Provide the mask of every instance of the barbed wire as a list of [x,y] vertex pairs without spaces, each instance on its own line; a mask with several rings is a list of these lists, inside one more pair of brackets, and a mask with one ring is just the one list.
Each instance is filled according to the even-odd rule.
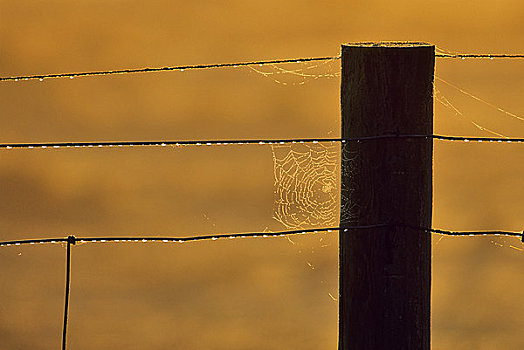
[[[243,62],[208,64],[168,66],[160,67],[151,67],[124,69],[105,70],[85,72],[59,73],[28,75],[24,75],[5,77],[0,77],[0,82],[13,81],[43,80],[47,79],[85,77],[86,76],[101,76],[123,74],[145,73],[171,71],[199,70],[204,69],[227,68],[235,68],[249,66],[261,66],[275,64],[300,63],[305,62],[341,59],[340,55],[336,56],[309,57],[286,59],[266,60],[262,60]],[[447,54],[439,53],[434,56],[440,58],[480,59],[519,59],[524,58],[524,54]]]
[[285,231],[271,232],[251,232],[211,235],[203,235],[183,237],[135,237],[131,236],[113,237],[76,237],[72,235],[62,238],[31,239],[4,241],[0,242],[0,247],[4,247],[28,245],[66,243],[70,244],[83,243],[179,243],[205,241],[215,241],[221,239],[254,238],[284,237],[292,235],[297,235],[314,234],[324,232],[331,233],[337,231],[348,232],[352,230],[365,230],[388,227],[405,227],[416,230],[420,230],[425,232],[451,236],[499,236],[522,237],[524,243],[524,232],[496,230],[484,231],[454,231],[439,229],[419,227],[410,225],[400,224],[376,224],[374,225],[346,226]]
[[448,141],[506,143],[524,143],[524,138],[494,137],[477,137],[455,136],[432,134],[387,134],[383,135],[369,136],[350,138],[316,138],[260,139],[228,140],[202,140],[172,141],[168,140],[162,141],[111,141],[89,142],[55,142],[33,143],[0,143],[0,150],[25,149],[40,149],[87,148],[126,147],[148,147],[211,146],[244,145],[265,145],[307,143],[338,142],[342,143],[360,141],[396,138],[422,138]]

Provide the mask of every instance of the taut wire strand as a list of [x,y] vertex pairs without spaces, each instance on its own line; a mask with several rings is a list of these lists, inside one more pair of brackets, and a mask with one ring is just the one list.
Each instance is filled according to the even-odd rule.
[[32,239],[16,240],[0,242],[0,246],[17,246],[31,244],[29,245],[40,244],[44,244],[49,243],[53,244],[60,243],[65,243],[69,240],[66,238],[51,238],[47,239]]
[[234,67],[234,68],[243,66],[262,65],[289,63],[296,63],[340,59],[340,56],[331,56],[327,57],[316,57],[300,58],[273,60],[264,60],[245,62],[227,63],[191,65],[179,66],[172,66],[149,68],[151,67],[128,69],[85,72],[65,73],[18,76],[6,77],[0,77],[0,81],[11,81],[30,80],[56,78],[70,78],[86,76],[96,76],[122,74],[141,73],[168,71],[178,71],[204,69]]
[[[479,142],[486,142],[509,143],[524,143],[524,138],[510,138],[502,137],[504,138],[496,137],[467,137],[457,136],[435,135],[429,136],[434,139],[446,141]],[[423,137],[425,135],[419,135],[419,137]]]
[[74,236],[69,236],[66,240],[67,244],[66,251],[66,269],[65,292],[64,317],[63,322],[62,345],[62,350],[66,350],[67,332],[68,318],[69,304],[70,288],[71,266],[71,245],[75,245],[76,241]]
[[[41,80],[55,78],[71,78],[89,76],[101,76],[121,74],[146,73],[168,71],[178,71],[204,69],[222,68],[231,67],[235,68],[245,66],[264,65],[318,61],[322,61],[340,59],[340,55],[336,56],[312,57],[285,59],[269,60],[261,60],[245,62],[208,64],[171,66],[159,67],[150,67],[113,70],[109,70],[85,72],[59,73],[51,74],[25,75],[5,77],[0,77],[0,82],[14,81]],[[519,59],[524,58],[524,54],[455,54],[439,53],[434,56],[438,58],[483,59]]]
[[114,141],[105,142],[61,142],[39,143],[6,143],[0,144],[0,149],[31,148],[68,148],[119,147],[128,147],[139,146],[145,147],[185,146],[193,145],[197,146],[212,145],[231,145],[264,144],[287,143],[299,142],[303,143],[312,142],[341,142],[340,138],[305,138],[303,139],[258,139],[236,140],[199,140],[177,141]]
[[0,150],[23,149],[39,149],[88,148],[121,147],[140,147],[193,146],[245,145],[268,145],[285,144],[306,143],[339,142],[343,143],[348,142],[396,138],[422,138],[448,141],[477,142],[518,143],[524,143],[524,138],[474,137],[454,136],[431,134],[426,135],[422,134],[388,134],[386,135],[381,135],[351,138],[308,138],[286,139],[258,139],[236,140],[199,140],[177,141],[113,141],[91,142],[60,142],[38,143],[0,143]]
[[[48,239],[42,239],[20,240],[0,242],[0,246],[17,246],[29,244],[60,243],[67,242],[73,238],[75,242],[82,243],[107,243],[111,242],[118,243],[133,242],[137,243],[144,242],[161,242],[165,243],[174,242],[190,242],[208,240],[229,239],[255,237],[273,237],[304,234],[310,233],[329,232],[342,229],[339,227],[307,229],[287,231],[269,232],[252,232],[212,235],[204,235],[184,237],[134,237],[130,236],[124,237],[91,237],[81,238],[70,236],[68,238]],[[372,225],[370,226],[354,226],[361,229],[381,227],[386,225]]]
[[498,59],[502,58],[505,59],[524,58],[524,54],[446,54],[438,53],[440,54],[435,54],[435,57],[442,58],[456,58],[465,59],[469,58],[478,59],[486,59],[484,58],[493,59]]
[[[70,236],[66,238],[22,240],[0,242],[0,247],[13,246],[17,246],[29,244],[37,244],[67,242],[69,248],[70,244],[81,243],[178,243],[225,239],[248,238],[261,237],[265,238],[272,237],[286,237],[292,235],[302,235],[312,233],[343,231],[347,232],[351,230],[370,229],[399,226],[397,227],[405,227],[430,233],[453,236],[486,236],[491,235],[500,236],[521,237],[524,243],[524,232],[496,230],[488,231],[454,231],[420,227],[402,224],[374,224],[376,225],[334,227],[272,232],[252,232],[212,235],[207,235],[183,237],[134,237],[130,236],[126,237],[80,237]],[[68,286],[65,292],[69,292]]]

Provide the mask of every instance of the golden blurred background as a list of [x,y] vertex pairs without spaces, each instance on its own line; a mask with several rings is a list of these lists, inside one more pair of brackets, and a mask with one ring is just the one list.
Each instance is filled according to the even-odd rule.
[[[411,40],[431,42],[441,49],[457,52],[523,53],[524,4],[519,0],[481,1],[265,1],[199,1],[0,0],[0,76],[4,76],[335,55],[344,41]],[[317,234],[293,238],[251,239],[181,244],[89,244],[74,246],[69,332],[69,349],[333,349],[337,347],[338,240],[335,234]],[[0,151],[0,240],[75,236],[175,236],[286,229],[273,218],[274,192],[273,156],[270,146],[213,146],[215,147],[33,150]],[[224,69],[0,83],[0,142],[167,140],[324,137],[340,137],[339,79],[335,77],[298,77],[292,74],[279,74],[280,83],[248,68]],[[516,237],[456,238],[434,236],[432,349],[524,349],[523,246]],[[524,229],[523,146],[435,141],[434,176],[434,227],[457,230],[503,229],[516,231]],[[61,343],[65,249],[59,245],[0,248],[0,349],[57,349]],[[524,109],[524,63],[520,60],[437,60],[436,75],[491,103],[521,116]],[[435,132],[448,135],[493,136],[477,128],[471,121],[505,136],[524,137],[524,123],[437,81],[436,88],[461,114],[435,101]],[[305,70],[319,76],[339,73],[338,60],[324,64],[302,63],[277,67]],[[265,71],[277,72],[275,67],[258,67]]]

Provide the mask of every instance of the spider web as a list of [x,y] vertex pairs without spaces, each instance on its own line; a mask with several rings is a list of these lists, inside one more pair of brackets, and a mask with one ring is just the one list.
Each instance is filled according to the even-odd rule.
[[343,187],[341,192],[340,170],[341,156],[345,159],[343,174],[349,174],[351,167],[349,159],[341,149],[340,144],[332,142],[319,143],[303,143],[272,146],[274,170],[274,199],[273,218],[289,229],[302,229],[320,227],[331,227],[351,221],[353,214],[353,208],[344,200],[345,205],[340,212],[341,195],[345,200],[351,192]]
[[264,65],[264,67],[247,66],[252,71],[274,81],[275,83],[283,85],[304,85],[306,82],[318,79],[329,78],[335,78],[340,77],[340,62],[336,59],[331,59],[319,63],[305,62],[289,63],[284,65],[272,64]]

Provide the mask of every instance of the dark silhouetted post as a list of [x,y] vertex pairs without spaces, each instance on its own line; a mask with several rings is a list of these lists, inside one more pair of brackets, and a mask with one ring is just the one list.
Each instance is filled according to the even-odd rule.
[[[430,340],[431,235],[416,227],[431,227],[432,201],[432,139],[423,137],[393,137],[344,142],[343,166],[351,166],[350,172],[343,172],[342,181],[347,195],[342,198],[342,208],[353,208],[352,222],[341,222],[341,226],[360,226],[385,224],[389,226],[370,229],[352,229],[340,232],[339,350],[430,350]],[[433,131],[433,100],[434,46],[422,43],[359,43],[342,45],[341,105],[342,109],[342,137],[346,139],[371,137],[379,135],[430,135]]]

